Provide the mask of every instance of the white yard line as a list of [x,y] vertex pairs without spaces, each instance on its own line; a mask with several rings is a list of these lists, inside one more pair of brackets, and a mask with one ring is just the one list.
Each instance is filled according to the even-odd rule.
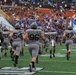
[[45,70],[43,71],[38,71],[41,72],[52,73],[59,73],[70,74],[76,74],[76,72],[72,72],[62,71],[49,71]]
[[0,69],[0,74],[1,75],[1,74],[6,75],[6,74],[9,75],[7,74],[12,75],[10,74],[16,75],[14,74],[19,75],[31,75],[37,73],[35,72],[38,71],[39,71],[43,69],[44,68],[38,67],[37,68],[36,66],[36,71],[32,71],[34,72],[29,72],[29,67],[24,67],[20,68],[14,67],[4,67]]
[[[76,51],[76,48],[72,48],[71,52],[72,51]],[[59,49],[65,51],[67,50],[65,49]]]
[[[75,62],[76,64],[76,61],[70,61],[72,60],[66,61],[68,60],[62,61],[57,60],[59,61],[56,60],[53,60],[49,59],[51,60],[40,60],[38,61],[45,62],[61,62],[59,63],[63,62],[67,63],[65,62],[71,62],[71,63]],[[11,60],[12,61],[11,59],[0,59],[3,61],[7,61]],[[22,59],[18,59],[21,61],[29,61],[31,60]]]

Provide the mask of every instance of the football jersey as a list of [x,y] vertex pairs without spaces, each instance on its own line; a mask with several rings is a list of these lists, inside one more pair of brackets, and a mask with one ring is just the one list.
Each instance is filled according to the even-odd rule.
[[66,35],[66,40],[71,40],[73,35],[74,35],[74,32],[70,31],[66,32],[68,31],[65,31]]
[[42,30],[38,29],[28,29],[26,32],[28,33],[29,43],[36,43],[40,40],[40,36],[42,32]]
[[14,30],[13,32],[13,36],[12,37],[13,41],[21,41],[22,37],[22,31],[20,30]]
[[7,32],[3,32],[3,35],[4,39],[8,39],[9,33],[10,32],[5,31]]

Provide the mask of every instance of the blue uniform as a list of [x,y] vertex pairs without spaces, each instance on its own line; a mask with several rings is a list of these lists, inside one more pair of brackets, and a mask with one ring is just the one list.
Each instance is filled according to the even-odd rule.
[[74,18],[72,18],[72,29],[76,31],[76,20],[75,22]]

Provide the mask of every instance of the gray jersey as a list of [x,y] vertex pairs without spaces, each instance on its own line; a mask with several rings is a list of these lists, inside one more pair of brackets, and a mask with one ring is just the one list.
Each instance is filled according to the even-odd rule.
[[72,37],[74,34],[75,33],[69,30],[65,30],[66,36],[66,41],[65,42],[67,50],[71,50],[72,48],[73,42],[73,38]]
[[72,40],[73,38],[71,37],[75,34],[74,33],[70,31],[68,34],[67,31],[65,31],[66,35],[66,40]]
[[50,43],[50,39],[49,41],[50,35],[49,34],[45,34],[45,39],[46,43],[45,41],[45,46],[48,47]]
[[21,30],[15,30],[13,33],[12,39],[14,40],[12,41],[21,41],[22,39],[22,34]]
[[26,32],[28,33],[29,43],[36,43],[41,39],[40,36],[42,32],[40,29],[35,29],[37,30],[33,29],[28,29]]
[[56,34],[51,34],[50,39],[50,47],[51,47],[56,45],[56,41],[55,43],[56,39]]
[[4,42],[3,41],[3,46],[5,50],[8,50],[9,41],[8,36],[9,36],[9,32],[5,31],[7,32],[3,32]]
[[51,34],[50,39],[51,40],[56,40],[56,34]]
[[48,40],[54,39],[55,40],[57,32],[47,32],[44,34],[48,36],[47,37],[50,39]]
[[29,29],[26,31],[28,34],[29,41],[28,48],[30,53],[32,57],[37,57],[38,56],[39,48],[40,47],[39,40],[42,38],[40,37],[43,32],[41,31],[43,30],[37,29]]
[[[21,47],[24,47],[25,43],[24,39],[21,37]],[[24,30],[20,30],[21,34],[24,34]]]
[[45,38],[48,39],[49,39],[50,35],[49,34],[45,34]]
[[4,41],[8,41],[9,32],[5,31],[7,32],[3,32]]
[[13,41],[12,46],[14,49],[15,51],[16,49],[16,54],[20,55],[18,54],[20,54],[21,46],[22,34],[22,30],[17,30],[13,31],[13,36],[12,37]]
[[55,40],[57,32],[49,32],[45,33],[45,35],[49,35],[50,44],[52,44],[49,46],[55,46]]

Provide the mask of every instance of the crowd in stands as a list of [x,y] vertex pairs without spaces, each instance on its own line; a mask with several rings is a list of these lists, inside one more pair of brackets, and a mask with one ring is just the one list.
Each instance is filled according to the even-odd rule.
[[35,22],[39,25],[37,26],[40,26],[44,29],[42,30],[48,29],[48,31],[51,31],[52,28],[55,28],[57,30],[58,34],[62,34],[60,33],[67,28],[72,17],[76,12],[75,7],[75,5],[71,4],[69,8],[67,8],[67,5],[63,6],[60,6],[57,10],[57,7],[53,8],[55,9],[50,9],[50,14],[46,14],[46,13],[41,11],[41,13],[39,10],[39,13],[37,9],[39,8],[37,8],[32,6],[28,8],[27,6],[15,6],[13,7],[9,6],[11,7],[7,6],[3,8],[0,8],[9,16],[10,16],[11,19],[12,17],[12,21],[13,19],[16,24],[18,23],[22,26],[21,27],[25,29],[25,30],[30,28],[30,24],[34,21],[37,21]]

